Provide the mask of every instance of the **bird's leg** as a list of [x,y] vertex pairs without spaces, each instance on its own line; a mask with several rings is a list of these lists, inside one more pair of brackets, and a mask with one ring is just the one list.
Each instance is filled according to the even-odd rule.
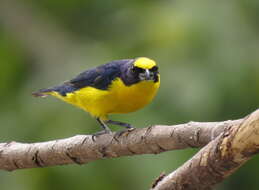
[[108,120],[106,121],[105,122],[105,123],[110,124],[116,125],[124,127],[128,129],[132,129],[135,128],[131,125],[127,123],[120,122],[118,121]]
[[134,129],[135,128],[131,125],[130,124],[117,121],[110,120],[106,120],[105,123],[110,124],[116,125],[127,128],[120,131],[117,131],[114,136],[115,139],[117,139],[123,134],[126,132],[128,132]]
[[98,136],[104,134],[111,133],[111,131],[109,127],[99,118],[97,118],[98,123],[100,124],[103,130],[98,132],[92,135],[94,136]]

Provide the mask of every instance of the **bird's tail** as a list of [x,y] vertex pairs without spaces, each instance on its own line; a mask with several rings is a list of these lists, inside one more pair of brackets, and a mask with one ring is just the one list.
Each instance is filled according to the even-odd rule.
[[53,93],[53,88],[47,88],[45,89],[41,89],[38,91],[32,93],[33,96],[36,97],[45,97],[49,95],[51,95],[52,91]]

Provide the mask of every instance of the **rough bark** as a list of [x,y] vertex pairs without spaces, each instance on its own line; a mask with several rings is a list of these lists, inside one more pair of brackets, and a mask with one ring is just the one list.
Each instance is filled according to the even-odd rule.
[[100,159],[141,154],[155,154],[169,150],[182,149],[190,147],[204,147],[197,154],[178,169],[167,176],[163,174],[157,178],[152,187],[152,190],[197,190],[210,189],[216,184],[222,181],[234,172],[254,155],[259,152],[259,109],[248,116],[242,119],[231,121],[199,123],[201,122],[191,122],[184,124],[169,126],[158,125],[140,129],[136,129],[119,133],[114,133],[102,135],[94,138],[90,135],[78,135],[70,138],[38,143],[33,143],[29,144],[16,142],[0,143],[0,169],[11,171],[18,169],[50,166],[68,164],[74,163],[81,164]]
[[91,135],[78,135],[70,138],[38,143],[20,143],[16,142],[0,143],[0,169],[11,171],[16,169],[40,167],[77,163],[75,164],[82,164],[99,159],[119,157],[122,156],[130,156],[140,154],[157,154],[161,152],[178,149],[182,149],[192,147],[203,147],[226,129],[232,126],[237,126],[244,120],[240,120],[217,122],[209,122],[205,123],[193,122],[172,126],[164,126],[160,125],[139,129],[135,129],[131,131],[127,131],[119,135],[115,133],[99,136],[94,139]]
[[233,125],[225,128],[223,133],[222,133],[215,139],[197,153],[196,155],[175,171],[168,175],[157,179],[153,186],[152,190],[203,190],[211,189],[216,184],[222,181],[234,172],[254,155],[258,153],[259,149],[259,109],[242,120],[242,122],[237,125]]

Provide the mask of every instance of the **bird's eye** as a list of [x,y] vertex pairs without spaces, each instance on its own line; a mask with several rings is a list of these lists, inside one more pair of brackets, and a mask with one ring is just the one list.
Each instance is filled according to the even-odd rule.
[[137,67],[133,67],[132,70],[134,73],[140,73],[145,72],[145,70],[141,68]]
[[149,70],[153,72],[154,72],[158,71],[158,67],[156,66],[153,67]]

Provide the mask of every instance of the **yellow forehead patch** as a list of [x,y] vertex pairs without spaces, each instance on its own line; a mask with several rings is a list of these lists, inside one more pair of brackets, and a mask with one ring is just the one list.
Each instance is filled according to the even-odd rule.
[[144,69],[150,69],[155,66],[156,66],[156,62],[154,60],[144,57],[139,57],[141,58],[137,58],[134,63],[134,66]]

